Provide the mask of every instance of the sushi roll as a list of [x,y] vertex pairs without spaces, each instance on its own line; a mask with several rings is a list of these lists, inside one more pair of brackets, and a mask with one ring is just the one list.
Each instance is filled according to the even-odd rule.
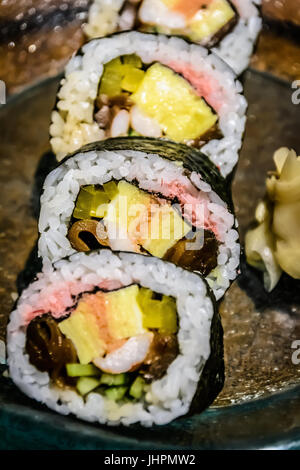
[[242,73],[248,66],[255,42],[262,25],[259,11],[257,7],[261,5],[261,0],[94,0],[89,11],[89,16],[85,31],[88,38],[100,37],[119,31],[134,29],[144,32],[153,32],[181,36],[191,41],[213,49],[214,52],[230,65],[237,74]]
[[222,388],[224,380],[223,333],[221,323],[206,282],[198,275],[189,272],[161,260],[136,254],[114,253],[109,250],[89,253],[78,253],[49,267],[39,274],[37,279],[23,292],[10,318],[8,329],[8,364],[11,378],[24,393],[63,415],[71,413],[82,419],[113,425],[139,423],[143,425],[165,424],[182,415],[200,412],[210,405]]
[[58,161],[85,144],[113,137],[136,135],[159,138],[186,144],[202,151],[219,169],[223,176],[230,174],[237,163],[245,125],[247,104],[242,92],[242,87],[229,67],[216,56],[200,46],[190,44],[179,38],[133,32],[126,32],[89,42],[68,64],[59,90],[56,108],[53,112],[50,129],[52,149]]
[[234,216],[226,182],[212,163],[200,153],[184,145],[161,141],[150,138],[128,137],[111,139],[88,145],[67,158],[47,176],[41,198],[41,209],[39,221],[39,255],[45,263],[51,263],[74,253],[107,246],[114,250],[143,253],[172,262],[183,268],[200,273],[206,277],[217,299],[221,298],[231,283],[236,278],[239,265],[240,246],[238,240],[237,223]]

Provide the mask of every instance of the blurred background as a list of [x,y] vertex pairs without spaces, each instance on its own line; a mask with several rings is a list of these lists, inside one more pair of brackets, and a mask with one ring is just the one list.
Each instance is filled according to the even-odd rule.
[[[84,41],[82,26],[87,18],[87,13],[91,0],[0,0],[0,79],[6,82],[8,96],[13,94],[41,79],[59,73],[74,51],[78,49]],[[300,78],[300,0],[263,0],[262,11],[264,22],[264,28],[259,38],[256,52],[253,57],[251,67],[260,70],[265,71],[285,80],[292,81]]]

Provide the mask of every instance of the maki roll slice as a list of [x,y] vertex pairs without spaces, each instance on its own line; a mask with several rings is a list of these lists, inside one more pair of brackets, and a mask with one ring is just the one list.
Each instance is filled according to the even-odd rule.
[[11,316],[8,328],[8,361],[11,378],[24,393],[62,414],[71,413],[84,420],[110,424],[125,424],[139,423],[143,425],[164,424],[188,413],[199,413],[211,404],[224,385],[224,373],[222,327],[206,282],[201,277],[158,259],[130,253],[113,253],[109,249],[88,254],[79,253],[59,262],[41,272],[38,277],[22,294]]
[[46,177],[42,197],[39,224],[40,239],[38,243],[39,255],[44,263],[53,262],[77,252],[84,252],[107,246],[112,249],[146,254],[170,261],[179,266],[199,273],[206,277],[217,299],[221,298],[230,284],[237,276],[240,250],[237,227],[225,181],[212,163],[203,155],[187,146],[148,138],[128,137],[111,139],[88,145],[67,158]]
[[126,32],[89,42],[68,64],[58,94],[56,108],[53,112],[50,129],[52,149],[58,161],[85,144],[113,137],[126,136],[142,136],[174,141],[199,149],[218,167],[223,176],[230,174],[237,163],[245,125],[247,104],[242,92],[242,87],[231,70],[219,58],[202,47],[190,44],[179,38],[133,32]]
[[193,42],[210,48],[225,61],[239,74],[247,68],[254,45],[262,23],[257,6],[261,5],[261,0],[94,0],[89,11],[89,18],[85,30],[87,37],[92,38],[104,36],[119,31],[134,29],[144,32],[153,32],[181,36]]

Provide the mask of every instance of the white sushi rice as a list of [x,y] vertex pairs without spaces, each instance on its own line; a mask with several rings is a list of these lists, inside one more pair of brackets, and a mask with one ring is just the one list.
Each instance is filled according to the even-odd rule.
[[[134,180],[138,181],[140,188],[150,192],[156,192],[168,196],[166,186],[175,181],[180,182],[184,187],[191,188],[191,191],[197,188],[204,198],[209,199],[208,209],[210,214],[210,220],[216,225],[220,244],[219,248],[218,265],[209,275],[207,279],[217,299],[222,297],[232,281],[236,278],[239,265],[240,248],[234,216],[230,213],[226,205],[207,183],[201,179],[201,175],[194,172],[188,178],[183,167],[156,155],[126,150],[117,152],[107,151],[91,151],[77,154],[64,162],[49,174],[44,183],[44,191],[41,198],[41,208],[39,222],[39,228],[40,236],[38,245],[39,253],[44,262],[53,262],[70,255],[75,252],[67,238],[67,234],[71,218],[81,185],[103,184],[113,179],[117,180],[125,179],[129,182]],[[116,243],[115,249],[125,249],[120,247]]]
[[239,13],[240,17],[238,23],[232,31],[224,37],[222,41],[215,47],[211,50],[221,58],[239,75],[248,67],[255,43],[262,26],[262,21],[257,6],[261,6],[261,0],[231,0]]
[[[257,6],[261,6],[261,0],[231,0],[232,4],[236,7],[239,15],[239,19],[233,30],[226,35],[217,46],[211,49],[221,58],[232,67],[236,74],[241,74],[248,66],[257,37],[261,29],[262,21]],[[113,33],[118,30],[133,29],[134,25],[134,15],[131,19],[124,22],[123,17],[130,17],[130,10],[119,14],[125,3],[125,0],[94,0],[90,8],[88,22],[85,28],[85,32],[89,38],[101,37]],[[162,8],[166,10],[166,15],[163,19],[163,24],[172,29],[183,27],[180,23],[176,23],[178,15],[169,11],[164,3],[160,0],[154,0],[152,8],[146,14],[153,16],[154,22],[157,18],[157,11]]]
[[99,82],[103,72],[103,66],[114,58],[128,54],[137,54],[146,65],[156,61],[166,65],[175,63],[199,73],[208,84],[212,83],[212,87],[206,86],[208,95],[205,99],[213,106],[216,102],[218,107],[219,126],[224,138],[210,140],[201,150],[220,170],[223,176],[230,174],[237,162],[245,126],[247,102],[242,94],[242,86],[230,68],[214,54],[200,46],[190,44],[179,38],[160,35],[145,34],[132,31],[92,41],[83,46],[82,51],[83,55],[75,55],[67,65],[65,77],[61,82],[61,87],[58,93],[57,109],[52,113],[52,122],[50,128],[51,146],[59,162],[65,155],[78,149],[84,144],[104,139],[105,133],[94,120],[94,104],[98,91]]
[[[63,260],[45,269],[32,284],[24,291],[11,315],[8,327],[8,361],[11,378],[25,394],[45,404],[50,408],[62,414],[72,413],[81,419],[114,425],[121,424],[127,425],[138,422],[146,426],[154,424],[165,424],[182,415],[187,414],[204,366],[210,354],[210,332],[214,309],[205,284],[200,277],[157,259],[134,254],[123,253],[115,254],[108,250],[88,254],[78,253],[67,260]],[[74,391],[58,388],[51,382],[48,373],[39,371],[29,362],[29,358],[25,351],[26,330],[29,313],[44,308],[44,299],[51,294],[51,290],[58,290],[66,285],[96,285],[108,279],[118,281],[124,286],[137,283],[158,293],[172,296],[176,299],[179,322],[178,340],[179,344],[179,354],[169,367],[164,377],[151,383],[143,400],[138,403],[117,403],[99,394],[90,392],[85,400]],[[70,295],[79,293],[78,288],[69,287]],[[69,304],[66,300],[63,311]]]

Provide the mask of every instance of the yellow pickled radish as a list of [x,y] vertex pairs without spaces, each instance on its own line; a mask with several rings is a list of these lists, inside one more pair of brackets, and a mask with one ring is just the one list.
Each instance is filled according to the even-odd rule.
[[130,67],[129,68],[124,77],[121,83],[121,88],[126,91],[133,92],[135,92],[138,88],[144,76],[145,72],[142,70],[136,68]]
[[144,73],[141,69],[142,65],[141,59],[135,55],[128,55],[116,58],[106,64],[105,64],[101,80],[99,93],[104,94],[110,97],[117,96],[122,93],[122,89],[126,91],[132,92],[136,90],[143,77]]
[[131,54],[129,55],[125,55],[122,57],[123,63],[124,64],[128,64],[135,68],[141,68],[142,66],[142,62],[140,58],[135,54]]
[[143,327],[149,329],[158,329],[160,333],[173,334],[177,332],[177,324],[176,303],[174,299],[168,296],[163,295],[162,300],[153,299],[153,293],[150,289],[144,288],[140,288],[138,296],[138,301],[141,307],[143,314]]
[[111,201],[117,194],[118,192],[118,187],[116,182],[112,181],[109,182],[104,184],[103,183],[103,188],[105,192]]
[[109,97],[117,96],[117,95],[121,94],[121,87],[122,75],[118,73],[105,71],[102,77],[100,85],[100,95],[103,94],[108,96]]

